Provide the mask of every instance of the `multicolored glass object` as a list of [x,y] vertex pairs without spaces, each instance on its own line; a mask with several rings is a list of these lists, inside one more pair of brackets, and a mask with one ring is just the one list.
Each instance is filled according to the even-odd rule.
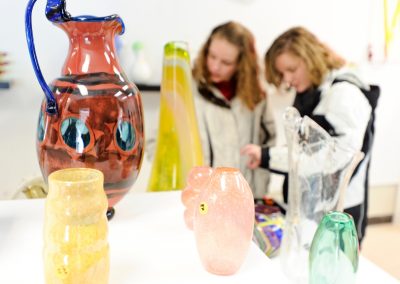
[[193,230],[193,223],[194,213],[197,208],[198,204],[198,198],[201,193],[205,188],[210,179],[213,169],[207,166],[196,166],[191,169],[188,175],[186,187],[182,190],[181,197],[182,202],[185,207],[184,216],[184,220],[187,227],[191,230]]
[[255,204],[255,223],[253,236],[253,240],[266,255],[270,257],[274,257],[278,254],[282,239],[283,236],[284,218],[278,207],[260,204]]
[[340,284],[344,283],[349,284],[356,283],[356,274],[358,269],[359,253],[359,247],[357,234],[354,222],[352,216],[348,214],[340,212],[329,212],[323,218],[319,225],[312,242],[309,257],[309,284]]
[[191,85],[192,78],[187,44],[183,42],[168,42],[164,48],[163,74],[162,76],[160,106],[159,123],[156,151],[154,156],[150,178],[148,185],[148,191],[158,191],[179,190],[184,188],[186,183],[186,178],[190,170],[194,166],[201,166],[204,162],[201,143],[196,116]]
[[209,183],[199,196],[197,209],[195,212],[193,224],[197,248],[201,261],[204,267],[208,272],[219,275],[231,275],[237,272],[243,263],[252,240],[255,214],[253,194],[247,182],[238,169],[232,168],[215,168],[212,174]]
[[49,193],[46,199],[44,229],[44,255],[45,283],[50,284],[84,283],[89,284],[107,284],[109,279],[109,266],[108,223],[106,218],[107,200],[103,187],[103,173],[97,170],[86,168],[71,168],[53,172],[48,178],[49,186]]
[[43,78],[36,55],[33,37],[31,14],[36,0],[30,0],[26,10],[26,35],[33,67],[39,82],[46,96],[40,111],[37,132],[37,149],[39,164],[46,182],[49,174],[62,168],[81,167],[96,168],[104,173],[104,186],[109,202],[107,215],[111,218],[114,213],[113,206],[129,191],[137,177],[142,163],[144,140],[143,113],[140,93],[136,86],[128,80],[120,66],[115,50],[115,36],[124,32],[123,20],[117,15],[102,17],[84,16],[72,17],[65,9],[65,0],[47,0],[46,17],[68,35],[70,46],[61,77],[55,80],[48,86]]

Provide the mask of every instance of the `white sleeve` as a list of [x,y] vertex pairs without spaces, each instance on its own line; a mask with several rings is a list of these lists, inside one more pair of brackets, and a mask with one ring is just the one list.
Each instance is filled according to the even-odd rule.
[[288,152],[288,148],[285,146],[273,146],[275,147],[270,147],[269,152],[270,157],[269,164],[269,168],[273,170],[285,173],[289,171],[289,163],[288,159],[289,155]]
[[339,82],[341,83],[336,83],[331,87],[321,94],[321,100],[317,107],[314,111],[313,115],[323,115],[326,119],[333,127],[335,131],[339,136],[337,141],[355,149],[361,149],[365,133],[371,114],[371,107],[367,99],[358,87],[353,84],[346,82]]

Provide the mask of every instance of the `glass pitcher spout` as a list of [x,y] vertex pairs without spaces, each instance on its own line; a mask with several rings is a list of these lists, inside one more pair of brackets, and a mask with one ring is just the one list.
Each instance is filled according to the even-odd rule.
[[54,23],[61,23],[69,21],[86,22],[93,22],[108,21],[117,20],[121,25],[120,35],[124,33],[125,27],[123,20],[119,16],[115,14],[107,16],[101,17],[97,17],[89,15],[84,15],[73,17],[66,9],[66,0],[48,0],[47,2],[46,9],[45,13],[48,20]]
[[68,21],[71,19],[71,15],[66,11],[66,1],[64,0],[49,0],[47,1],[46,10],[46,16],[50,21],[55,22],[63,22]]

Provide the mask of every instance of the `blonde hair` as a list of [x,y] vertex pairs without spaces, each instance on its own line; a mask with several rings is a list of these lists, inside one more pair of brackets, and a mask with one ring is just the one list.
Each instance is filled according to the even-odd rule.
[[302,27],[294,27],[285,32],[276,39],[268,50],[265,55],[265,73],[267,81],[277,86],[281,85],[282,81],[282,74],[276,69],[275,62],[278,56],[286,52],[303,59],[309,73],[309,77],[314,87],[321,84],[325,75],[330,71],[344,66],[345,60],[334,52],[327,46],[318,40],[316,36],[306,29]]
[[245,104],[249,109],[253,109],[265,96],[259,81],[259,70],[257,54],[255,48],[255,42],[254,37],[250,31],[242,25],[236,22],[230,21],[214,28],[205,43],[202,47],[195,61],[193,71],[193,76],[200,86],[210,85],[212,84],[207,66],[207,58],[210,45],[213,39],[217,38],[226,40],[237,47],[239,51],[236,73],[233,75],[236,80],[236,94]]

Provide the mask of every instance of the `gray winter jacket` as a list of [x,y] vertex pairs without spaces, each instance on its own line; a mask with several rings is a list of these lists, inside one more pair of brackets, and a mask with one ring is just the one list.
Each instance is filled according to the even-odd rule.
[[201,139],[202,139],[203,150],[206,164],[215,167],[225,166],[238,168],[246,179],[253,191],[254,198],[261,198],[267,193],[269,181],[269,171],[261,168],[253,170],[246,167],[247,157],[240,155],[240,148],[250,143],[270,147],[275,145],[276,136],[275,125],[271,111],[267,99],[260,102],[253,111],[248,109],[240,99],[236,97],[229,101],[222,95],[218,89],[210,87],[205,94],[199,91],[197,86],[194,82],[193,87],[193,92]]

